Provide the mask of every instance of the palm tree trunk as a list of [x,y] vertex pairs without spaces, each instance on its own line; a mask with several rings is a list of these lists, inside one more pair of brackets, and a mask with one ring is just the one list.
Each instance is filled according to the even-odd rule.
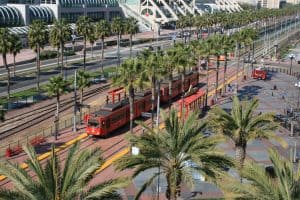
[[80,106],[79,115],[80,123],[83,121],[81,120],[82,118],[82,111],[83,97],[83,88],[81,88],[80,91]]
[[171,110],[172,98],[172,85],[173,77],[171,72],[169,75],[169,80],[167,81],[169,81],[168,85],[169,89],[169,97],[168,102],[169,112]]
[[209,57],[207,57],[206,64],[206,87],[205,102],[205,107],[209,106],[208,105],[208,97],[209,83],[209,68],[208,63]]
[[60,49],[61,53],[60,51],[61,56],[60,54],[61,58],[61,76],[63,77],[65,75],[63,74],[65,69],[64,68],[63,58],[64,56],[64,46],[62,42],[60,42]]
[[10,70],[8,65],[7,64],[6,54],[4,53],[2,53],[3,62],[5,69],[6,67],[7,73],[7,100],[10,100]]
[[104,77],[104,62],[103,64],[104,56],[104,37],[102,37],[101,40],[102,44],[101,59],[101,63],[102,73]]
[[237,64],[236,77],[236,84],[237,82],[236,87],[236,93],[238,91],[239,81],[239,75],[240,61],[240,49],[238,45],[237,49],[238,47],[238,60]]
[[227,87],[226,83],[227,71],[227,52],[225,52],[225,56],[224,67],[224,75],[223,79],[224,89],[224,93],[226,93],[227,88],[226,90]]
[[132,37],[133,37],[131,33],[130,35],[130,59],[132,56]]
[[172,174],[167,174],[167,183],[166,198],[169,200],[175,200],[177,199],[176,194],[176,185],[177,184],[173,183],[172,176],[175,176]]
[[57,108],[55,118],[55,140],[59,139],[58,138],[59,124],[59,118],[60,102],[60,97],[59,92],[56,96],[57,100]]
[[219,61],[220,57],[218,54],[217,58],[217,62],[216,77],[216,84],[215,93],[216,99],[218,97],[218,93],[219,81],[219,73],[220,59]]
[[91,53],[92,55],[91,54],[93,60],[93,53],[94,43],[90,44],[92,45],[91,49]]
[[60,56],[59,45],[57,48],[57,68],[59,68],[60,63],[59,58],[60,60]]
[[133,134],[133,128],[134,112],[134,89],[131,85],[129,88],[129,95],[130,111],[130,133]]
[[13,54],[13,75],[15,78],[16,74],[16,54]]
[[152,128],[154,128],[154,118],[155,104],[156,90],[155,92],[156,87],[155,89],[156,83],[155,85],[156,81],[155,77],[152,77],[151,90],[152,94],[151,99],[151,105],[152,103],[151,108],[152,112],[151,114]]
[[84,70],[85,72],[86,66],[86,38],[84,38],[84,47],[83,52],[84,56],[83,63]]
[[36,73],[37,79],[37,91],[40,92],[40,47],[38,43],[37,45],[37,49],[36,47],[37,51],[36,58],[37,72],[36,71],[37,75]]
[[243,166],[246,155],[246,145],[235,145],[235,156],[238,166],[238,167],[240,170]]
[[120,34],[118,34],[117,45],[117,52],[118,62],[118,66],[120,66]]

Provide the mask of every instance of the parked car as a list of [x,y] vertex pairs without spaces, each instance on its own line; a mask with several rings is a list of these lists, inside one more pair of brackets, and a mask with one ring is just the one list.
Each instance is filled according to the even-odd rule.
[[256,64],[257,62],[255,58],[249,57],[251,58],[247,57],[244,57],[244,63],[251,63]]

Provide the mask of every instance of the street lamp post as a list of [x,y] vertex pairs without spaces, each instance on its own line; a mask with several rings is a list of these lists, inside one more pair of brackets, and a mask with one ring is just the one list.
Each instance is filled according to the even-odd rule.
[[300,100],[300,81],[297,83],[295,83],[295,87],[299,88],[298,89],[298,94],[297,107],[297,112],[299,112]]
[[290,54],[289,57],[291,62],[290,63],[290,68],[289,72],[290,70],[289,74],[292,75],[292,64],[293,60],[295,57],[295,55],[294,54]]

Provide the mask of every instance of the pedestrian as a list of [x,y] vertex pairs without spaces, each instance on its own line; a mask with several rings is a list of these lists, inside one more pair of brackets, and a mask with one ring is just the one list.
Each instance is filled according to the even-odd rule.
[[274,90],[278,90],[277,89],[276,83],[273,87]]

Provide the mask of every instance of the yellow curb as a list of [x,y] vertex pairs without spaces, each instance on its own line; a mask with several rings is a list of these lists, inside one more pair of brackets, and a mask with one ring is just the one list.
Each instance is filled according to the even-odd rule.
[[[72,145],[78,141],[79,141],[87,137],[88,135],[85,133],[82,134],[75,138],[67,142],[61,146],[57,148],[55,148],[55,152],[58,152],[63,150]],[[49,151],[37,157],[38,160],[41,161],[47,158],[51,155],[51,151]],[[25,163],[23,163],[19,165],[23,169],[29,168],[27,167],[29,166]],[[6,177],[2,175],[0,175],[0,181],[2,181],[6,179]]]
[[120,151],[113,156],[109,159],[105,161],[103,165],[97,170],[96,170],[95,174],[98,174],[99,173],[108,167],[114,162],[125,155],[130,152],[130,148],[128,147]]

